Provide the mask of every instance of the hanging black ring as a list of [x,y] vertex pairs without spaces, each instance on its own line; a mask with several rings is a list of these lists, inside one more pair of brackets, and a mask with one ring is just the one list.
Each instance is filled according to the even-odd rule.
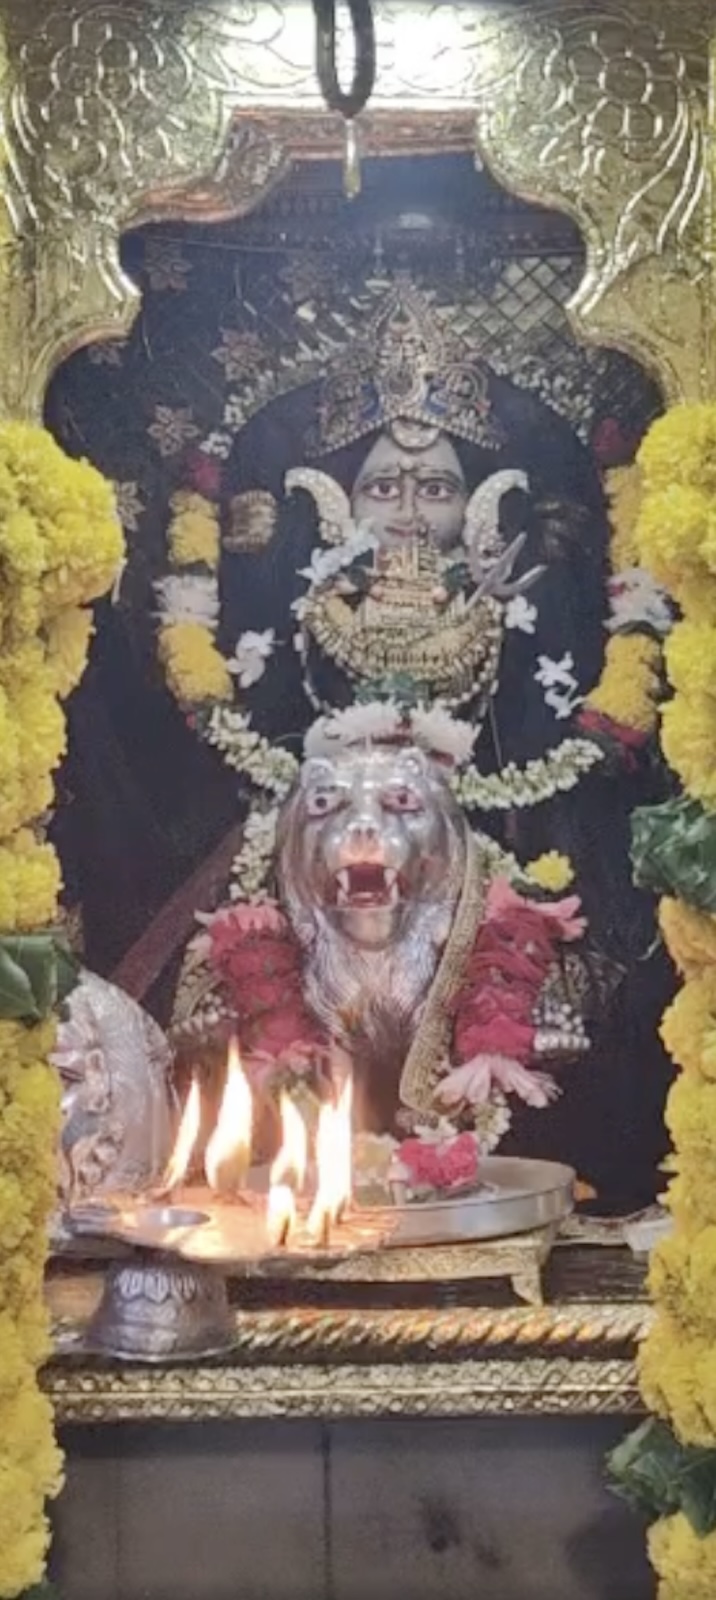
[[336,13],[338,0],[313,0],[317,28],[316,41],[316,71],[323,98],[329,110],[338,112],[347,120],[352,120],[365,108],[374,90],[376,71],[376,54],[375,31],[371,0],[346,0],[354,37],[355,57],[352,83],[347,91],[342,90],[338,77],[336,58]]

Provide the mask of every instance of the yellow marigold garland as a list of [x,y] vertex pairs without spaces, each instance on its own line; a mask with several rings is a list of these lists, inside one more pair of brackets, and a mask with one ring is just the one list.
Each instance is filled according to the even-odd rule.
[[649,1556],[660,1579],[659,1600],[712,1600],[716,1593],[716,1532],[699,1539],[683,1512],[671,1517],[662,1519],[651,1530],[649,1536]]
[[661,1035],[667,1049],[674,1059],[684,1070],[703,1075],[707,1079],[716,1078],[716,1054],[713,1048],[713,1040],[716,1036],[716,970],[705,968],[696,976],[689,977],[665,1013],[661,1025]]
[[621,725],[645,734],[653,733],[657,724],[657,705],[660,683],[661,646],[657,639],[643,633],[614,634],[607,642],[604,667],[598,686],[588,695],[586,703],[593,710]]
[[55,914],[61,885],[61,875],[56,853],[50,845],[37,839],[30,829],[21,829],[5,844],[0,845],[0,930],[24,932],[50,924]]
[[636,462],[627,466],[611,468],[605,475],[605,484],[611,529],[610,548],[610,562],[613,573],[639,565],[639,558],[636,543],[635,531],[642,500],[642,483],[641,470]]
[[665,646],[665,662],[669,681],[674,689],[681,693],[694,693],[710,697],[716,696],[716,628],[702,622],[682,620],[673,627]]
[[177,492],[172,498],[170,506],[171,516],[168,532],[168,543],[173,566],[178,569],[193,566],[204,566],[212,572],[218,568],[220,553],[220,536],[218,514],[213,504],[200,494],[189,490]]
[[716,747],[716,696],[695,691],[688,697],[683,693],[678,693],[662,708],[662,748],[669,764],[678,775],[688,793],[710,809],[716,808],[716,766],[713,761]]
[[[670,1053],[682,1069],[667,1098],[666,1121],[674,1144],[668,1202],[674,1218],[673,1233],[653,1252],[649,1284],[660,1315],[640,1354],[641,1391],[648,1407],[670,1425],[681,1444],[716,1452],[716,918],[670,897],[660,905],[660,923],[665,940],[685,983],[663,1017],[661,1034]],[[644,492],[636,529],[637,557],[670,592],[684,613],[665,646],[665,665],[675,696],[662,710],[662,745],[668,761],[681,779],[688,797],[716,810],[716,404],[676,407],[653,425],[639,452]],[[710,1600],[716,1593],[716,1530],[700,1537],[684,1513],[660,1520],[651,1531],[648,1550],[659,1577],[659,1600]]]
[[692,1233],[680,1230],[660,1243],[654,1252],[650,1266],[650,1287],[655,1297],[686,1331],[697,1335],[705,1331],[712,1344],[716,1336],[716,1225],[709,1224]]
[[[603,669],[598,683],[585,699],[585,708],[619,727],[649,737],[657,728],[662,648],[658,638],[644,627],[634,626],[625,630],[617,627],[607,642]],[[611,529],[609,559],[612,576],[628,575],[640,564],[637,542],[637,526],[642,507],[643,486],[641,468],[636,464],[627,467],[615,468],[606,474],[605,482]]]
[[93,630],[92,614],[86,607],[72,606],[54,616],[46,628],[47,662],[54,681],[55,691],[61,698],[65,698],[77,684],[84,671]]
[[203,625],[193,622],[178,622],[160,629],[158,639],[159,658],[163,666],[168,687],[182,706],[187,709],[194,705],[211,700],[221,701],[231,698],[233,693],[231,677],[221,654],[214,645],[210,635]]
[[[230,700],[233,696],[232,680],[223,656],[214,643],[212,626],[202,620],[172,620],[170,607],[159,628],[158,651],[168,687],[184,710],[210,702]],[[177,573],[189,571],[196,576],[215,580],[220,558],[220,533],[218,512],[215,506],[202,495],[189,490],[176,492],[170,503],[171,513],[167,536],[172,568]]]
[[[38,831],[41,815],[52,801],[52,773],[64,750],[64,717],[59,703],[81,676],[93,623],[85,605],[110,588],[122,556],[122,537],[111,488],[90,464],[69,460],[45,430],[21,423],[0,423],[0,935],[23,933],[50,923],[56,916],[61,871],[54,852]],[[60,1118],[58,1081],[48,1058],[54,1038],[53,1024],[26,1025],[0,1019],[0,1529],[0,1598],[8,1600],[42,1579],[48,1536],[43,1504],[61,1485],[61,1456],[54,1439],[51,1407],[37,1385],[37,1370],[49,1352],[49,1330],[43,1300],[47,1221],[56,1193],[56,1145]]]
[[670,955],[679,972],[686,977],[698,975],[700,969],[716,963],[716,917],[698,910],[672,897],[664,897],[659,904],[659,925]]

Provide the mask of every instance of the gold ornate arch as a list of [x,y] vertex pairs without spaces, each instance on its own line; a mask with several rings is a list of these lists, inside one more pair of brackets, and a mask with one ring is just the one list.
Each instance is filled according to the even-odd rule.
[[[126,333],[137,309],[137,291],[119,266],[119,234],[130,224],[170,217],[224,218],[247,213],[300,158],[340,149],[341,122],[323,115],[312,64],[313,21],[306,0],[1,0],[1,95],[4,218],[0,282],[0,414],[38,416],[49,374],[64,355],[93,339]],[[669,398],[694,398],[716,390],[716,361],[711,334],[713,197],[708,145],[713,16],[710,0],[538,0],[381,0],[377,7],[378,81],[363,135],[370,148],[411,150],[473,146],[502,182],[515,193],[571,213],[587,241],[587,269],[570,311],[579,337],[624,348],[658,375]]]

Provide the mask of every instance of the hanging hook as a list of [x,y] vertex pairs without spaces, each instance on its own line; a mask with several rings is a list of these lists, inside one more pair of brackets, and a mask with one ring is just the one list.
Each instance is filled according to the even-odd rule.
[[343,90],[339,82],[336,58],[336,13],[338,0],[312,0],[316,22],[316,71],[322,95],[328,109],[340,113],[347,121],[351,121],[364,110],[373,92],[376,74],[376,52],[375,29],[371,0],[346,0],[353,34],[355,54],[352,83],[347,91]]

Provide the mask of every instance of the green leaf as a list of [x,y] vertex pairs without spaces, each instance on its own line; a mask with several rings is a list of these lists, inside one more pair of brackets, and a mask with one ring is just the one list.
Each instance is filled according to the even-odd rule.
[[5,938],[2,942],[5,951],[25,972],[30,984],[37,1013],[42,1017],[48,1015],[54,1006],[56,995],[56,960],[52,938],[45,933]]
[[7,1020],[21,1020],[38,1021],[39,1017],[30,980],[24,968],[16,962],[4,946],[5,941],[0,941],[0,1017]]
[[50,1015],[71,991],[77,981],[78,965],[63,940],[54,931],[44,931],[29,935],[0,937],[0,1017],[34,1023]]
[[675,894],[699,910],[716,913],[716,814],[705,811],[701,805],[684,795],[658,806],[634,810],[631,821],[633,874],[637,886],[660,893]]
[[665,1423],[651,1418],[617,1447],[608,1458],[608,1468],[615,1491],[632,1504],[652,1517],[670,1515],[681,1510],[701,1538],[716,1528],[716,1450],[682,1445]]

